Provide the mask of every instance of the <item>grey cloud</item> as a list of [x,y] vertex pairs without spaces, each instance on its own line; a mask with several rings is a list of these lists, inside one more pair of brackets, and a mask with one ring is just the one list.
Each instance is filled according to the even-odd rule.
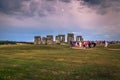
[[68,3],[72,1],[73,0],[58,0],[60,1]]
[[[0,0],[0,13],[3,13],[9,15],[15,15],[30,16],[35,16],[37,14],[39,16],[46,16],[46,15],[55,13],[56,10],[54,5],[56,5],[56,2],[57,0],[38,0],[40,1],[34,0]],[[57,1],[68,3],[72,0],[59,0]]]
[[68,3],[72,1],[73,0],[45,0],[48,1],[59,1]]
[[[70,3],[70,2],[75,0],[0,0],[0,13],[3,13],[9,15],[18,15],[27,16],[29,17],[39,15],[37,16],[43,17],[41,16],[46,16],[50,14],[55,14],[56,12],[56,6],[58,7],[60,6],[57,6],[56,2],[59,1],[65,3]],[[120,0],[76,0],[76,1],[80,1],[80,4],[82,4],[84,6],[90,7],[91,8],[96,11],[96,12],[100,14],[104,14],[110,11],[120,12]],[[82,3],[81,2],[82,1]]]
[[85,5],[91,8],[92,8],[98,12],[96,13],[103,14],[104,14],[110,11],[119,12],[120,12],[120,0],[81,0],[83,1],[83,5]]
[[89,4],[92,5],[97,5],[102,3],[102,0],[83,0],[84,2]]
[[48,1],[56,1],[54,0],[45,0]]
[[12,12],[16,11],[20,11],[19,10],[21,6],[21,2],[24,0],[0,0],[0,12],[2,12],[8,14],[12,14]]
[[56,11],[53,5],[56,4],[54,2],[50,3],[45,1],[45,2],[40,3],[33,1],[32,3],[31,1],[29,8],[31,12],[29,13],[35,15],[36,15],[36,14],[40,16],[47,16],[47,15],[55,12]]
[[[55,8],[54,8],[53,4],[55,4],[55,0],[43,0],[45,1],[39,0],[39,2],[38,2],[35,0],[0,0],[0,13],[3,13],[9,15],[19,15],[28,16],[32,16],[36,15],[36,14],[40,16],[44,16],[48,14],[48,13],[52,14],[51,13],[55,12]],[[29,2],[29,6],[28,4]]]

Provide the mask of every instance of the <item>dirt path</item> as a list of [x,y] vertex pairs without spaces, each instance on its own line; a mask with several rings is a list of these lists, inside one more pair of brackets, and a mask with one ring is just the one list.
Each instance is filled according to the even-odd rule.
[[120,49],[107,49],[110,50],[120,50]]

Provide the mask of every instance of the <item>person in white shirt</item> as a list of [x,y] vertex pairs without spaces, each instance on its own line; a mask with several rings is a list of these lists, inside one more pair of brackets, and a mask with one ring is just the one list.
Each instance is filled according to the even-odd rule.
[[108,47],[108,43],[109,42],[105,41],[105,47]]

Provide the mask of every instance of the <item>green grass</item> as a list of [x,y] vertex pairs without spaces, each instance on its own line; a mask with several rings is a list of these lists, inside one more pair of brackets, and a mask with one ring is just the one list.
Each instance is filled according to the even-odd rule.
[[[107,48],[105,48],[102,46],[98,46],[95,48],[88,49],[84,50],[75,50],[68,47],[70,46],[51,45],[1,45],[0,48],[0,80],[120,80],[120,45],[111,45]],[[119,49],[117,50],[108,50],[110,49]]]

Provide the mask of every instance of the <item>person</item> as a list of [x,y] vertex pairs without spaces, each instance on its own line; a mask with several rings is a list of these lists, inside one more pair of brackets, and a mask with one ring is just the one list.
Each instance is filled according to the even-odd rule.
[[83,46],[84,49],[86,49],[85,42],[84,40],[82,47]]
[[108,43],[109,42],[105,41],[105,47],[108,47]]
[[76,43],[75,41],[75,47],[79,46],[78,45],[77,41]]
[[73,47],[73,43],[74,42],[70,41],[70,46]]
[[96,47],[96,44],[93,40],[91,43],[91,47]]
[[86,48],[90,47],[88,45],[88,41],[86,41],[85,44]]
[[92,42],[88,41],[88,47],[91,48],[91,43]]
[[80,40],[79,45],[79,47],[82,47],[82,42]]

